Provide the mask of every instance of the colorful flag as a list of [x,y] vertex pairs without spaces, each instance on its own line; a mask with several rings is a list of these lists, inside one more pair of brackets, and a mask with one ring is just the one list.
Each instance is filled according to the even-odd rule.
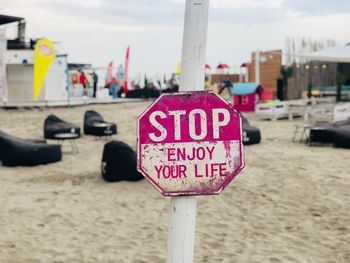
[[45,77],[50,67],[56,56],[56,49],[54,44],[49,39],[41,38],[43,39],[38,40],[35,46],[35,50],[34,73],[34,100],[37,101],[43,84],[45,79]]
[[179,75],[180,75],[181,71],[181,61],[178,61],[176,65],[176,74]]
[[122,64],[120,64],[118,68],[117,73],[116,75],[118,80],[123,81],[124,77],[124,69]]
[[128,72],[129,62],[130,50],[130,46],[128,46],[126,52],[125,62],[124,79],[124,93],[127,94],[128,90]]
[[108,64],[107,71],[106,82],[106,86],[107,86],[112,82],[113,78],[113,61],[112,61]]

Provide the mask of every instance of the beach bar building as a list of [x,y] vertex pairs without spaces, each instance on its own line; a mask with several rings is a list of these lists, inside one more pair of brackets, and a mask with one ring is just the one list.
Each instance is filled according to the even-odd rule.
[[[0,102],[4,105],[24,106],[26,105],[30,106],[34,104],[33,94],[34,76],[34,49],[36,41],[25,42],[25,22],[24,18],[18,17],[0,15],[0,44],[3,48],[0,51],[0,70],[3,74],[0,85]],[[68,70],[67,55],[57,55],[50,68],[46,76],[38,101],[41,104],[53,104],[60,101],[67,101],[67,93],[68,81],[67,74]],[[17,37],[13,39],[6,39],[6,29],[2,25],[13,24],[17,25]]]
[[[248,81],[251,82],[260,83],[264,88],[266,90],[273,93],[273,96],[276,97],[278,90],[278,79],[280,79],[282,62],[282,50],[271,50],[267,51],[258,51],[259,55],[257,57],[257,52],[252,52],[251,57],[251,63],[247,63],[246,65],[248,72]],[[259,78],[260,79],[256,79],[258,74]]]
[[239,111],[244,112],[254,112],[255,110],[255,106],[259,100],[263,93],[263,88],[260,84],[256,83],[234,83],[233,87],[231,89],[231,93],[233,97],[233,104],[235,108]]

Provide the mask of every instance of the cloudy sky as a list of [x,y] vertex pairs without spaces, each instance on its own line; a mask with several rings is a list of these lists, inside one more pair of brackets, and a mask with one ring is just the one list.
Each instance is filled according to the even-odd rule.
[[[127,46],[131,45],[131,56],[130,67],[131,73],[160,74],[174,72],[176,63],[181,57],[182,34],[185,4],[185,0],[49,0],[0,0],[0,13],[10,15],[25,17],[27,22],[27,38],[45,37],[59,42],[58,47],[60,53],[69,53],[69,62],[91,63],[95,66],[106,66],[112,59],[116,65],[124,62],[124,54]],[[228,63],[233,70],[250,58],[250,53],[257,49],[264,50],[285,48],[285,37],[321,39],[334,39],[340,46],[350,42],[350,0],[210,0],[207,52],[207,62],[215,67],[219,62]]]

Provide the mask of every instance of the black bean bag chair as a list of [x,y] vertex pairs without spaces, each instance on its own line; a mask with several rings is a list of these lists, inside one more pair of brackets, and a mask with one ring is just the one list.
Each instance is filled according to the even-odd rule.
[[333,143],[333,138],[334,132],[336,129],[336,127],[332,124],[330,124],[326,123],[328,124],[323,124],[315,126],[310,129],[309,138],[309,143],[310,145],[319,144],[329,144]]
[[103,179],[108,182],[129,181],[136,181],[140,180],[144,178],[141,173],[136,170],[137,164],[137,158],[135,152],[128,145],[123,142],[119,141],[111,141],[104,145],[101,169]]
[[172,86],[174,87],[164,89],[162,92],[163,93],[175,93],[179,91],[179,86],[177,85]]
[[[88,135],[101,136],[110,136],[114,134],[117,134],[117,127],[115,123],[107,122],[106,122],[98,112],[94,111],[86,111],[84,117],[84,134]],[[102,124],[107,124],[105,125]]]
[[46,145],[47,141],[44,139],[26,139],[24,140],[29,142],[36,143],[45,143]]
[[44,138],[49,139],[55,139],[55,135],[57,134],[64,133],[76,133],[80,138],[81,130],[80,132],[80,127],[74,124],[70,123],[67,122],[61,119],[54,115],[50,115],[45,119],[44,126]]
[[346,125],[348,126],[343,126],[339,128],[334,131],[333,140],[334,146],[337,147],[342,148],[346,148],[350,149],[350,125]]
[[243,140],[243,144],[245,145],[249,145],[256,144],[260,143],[261,139],[261,134],[260,130],[256,127],[250,125],[249,121],[243,116],[242,115]]
[[160,95],[160,91],[156,89],[152,89],[144,88],[143,90],[144,96],[144,98],[158,98]]
[[344,127],[350,126],[350,119],[347,119],[349,120],[333,123],[324,123],[316,125],[310,129],[309,138],[309,143],[310,145],[321,144],[330,144],[334,143],[334,137],[335,131]]
[[[47,143],[46,140],[42,139],[22,139],[25,141],[33,143],[42,143],[46,144]],[[3,136],[11,138],[17,138],[15,137],[14,137],[8,134],[3,132],[0,129],[0,137],[4,137]],[[3,156],[5,150],[4,147],[0,147],[0,161],[2,160],[2,156]]]
[[137,89],[135,90],[129,90],[126,95],[126,98],[144,98],[144,93],[142,89]]
[[60,161],[62,158],[61,145],[46,144],[46,141],[37,140],[26,140],[14,137],[6,133],[0,132],[0,158],[2,165],[7,166],[33,166],[43,164],[47,164]]

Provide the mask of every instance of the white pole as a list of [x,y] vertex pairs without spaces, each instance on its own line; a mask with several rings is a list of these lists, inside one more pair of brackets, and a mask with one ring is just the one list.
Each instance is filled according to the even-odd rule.
[[260,52],[258,49],[255,54],[255,83],[260,83]]
[[[209,0],[186,0],[185,18],[183,38],[181,74],[180,77],[180,91],[199,91],[204,90],[205,66],[205,56],[208,20]],[[184,197],[171,197],[171,204],[168,235],[168,249],[166,263],[189,263],[193,262],[194,243],[195,239],[196,203],[196,196],[186,196]]]
[[196,208],[197,198],[194,196],[189,196],[187,197],[172,197],[170,204],[171,204],[169,221],[168,236],[168,249],[166,263],[189,263],[193,262],[194,246],[195,236],[196,214]]
[[204,90],[205,62],[205,56],[208,20],[209,0],[186,0],[185,20],[184,27],[181,65],[180,86],[180,91],[195,91]]

